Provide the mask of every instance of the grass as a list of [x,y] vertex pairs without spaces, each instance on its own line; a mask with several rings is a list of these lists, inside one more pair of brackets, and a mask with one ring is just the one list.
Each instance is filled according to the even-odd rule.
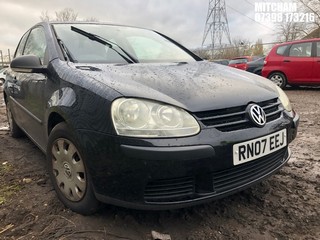
[[5,162],[0,165],[0,205],[4,204],[7,201],[16,193],[21,190],[21,187],[18,181],[14,180],[12,180],[6,181],[8,175],[12,175],[13,169],[13,167],[9,164]]

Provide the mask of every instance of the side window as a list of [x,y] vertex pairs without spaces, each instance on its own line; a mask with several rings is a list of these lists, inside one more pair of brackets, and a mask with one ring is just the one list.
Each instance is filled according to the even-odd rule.
[[320,57],[320,42],[317,42],[316,45],[316,56],[319,57]]
[[293,44],[291,47],[289,52],[289,56],[296,57],[311,57],[312,42],[308,42],[306,43],[301,43]]
[[45,35],[44,31],[42,27],[38,27],[34,29],[33,29],[30,34],[27,41],[23,54],[24,55],[28,55],[30,54],[38,56],[41,60],[42,64],[43,62],[46,49],[46,42]]
[[28,32],[24,34],[20,41],[15,53],[14,57],[17,57],[23,55],[23,52],[26,41],[30,31],[28,31]]
[[276,51],[277,54],[280,55],[284,55],[285,51],[287,47],[286,45],[284,46],[279,46]]

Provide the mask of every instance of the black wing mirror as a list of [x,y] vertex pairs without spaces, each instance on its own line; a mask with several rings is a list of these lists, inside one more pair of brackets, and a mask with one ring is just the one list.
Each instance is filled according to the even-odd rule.
[[47,71],[47,67],[42,65],[41,62],[40,58],[34,55],[23,55],[25,56],[20,56],[12,60],[11,64],[10,65],[11,69],[16,72],[27,73],[44,73]]

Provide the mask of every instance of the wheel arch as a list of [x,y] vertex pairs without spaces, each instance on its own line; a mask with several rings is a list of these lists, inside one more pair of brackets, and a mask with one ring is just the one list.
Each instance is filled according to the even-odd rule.
[[58,124],[62,122],[66,122],[66,121],[62,116],[62,115],[56,112],[51,112],[48,118],[47,127],[47,135],[49,136],[53,128]]
[[[286,74],[284,72],[280,71],[275,71],[271,72],[268,76],[268,80],[269,79],[273,82],[278,86],[283,89],[288,85],[286,84],[289,84],[288,78]],[[280,79],[273,79],[273,76],[277,76],[281,78],[281,81],[278,80]]]
[[280,73],[283,74],[287,81],[288,81],[288,77],[287,76],[283,71],[279,70],[275,70],[273,71],[268,74],[268,79],[272,74],[276,73]]
[[[86,165],[85,159],[81,147],[77,146],[77,142],[63,117],[58,112],[52,112],[49,117],[52,129],[51,133],[49,136],[47,150],[47,161],[49,172],[49,176],[58,197],[65,206],[78,213],[85,215],[89,215],[94,213],[99,209],[100,203],[95,197],[94,188],[89,171]],[[75,187],[83,194],[80,196],[75,198],[67,196],[77,196],[73,194],[69,195],[68,191],[60,190],[64,189],[64,185],[73,190],[72,193],[76,192]],[[59,141],[63,141],[62,148],[53,148],[54,145],[57,140]],[[60,182],[57,176],[61,176],[67,174],[61,181],[63,187],[61,188]],[[70,144],[72,145],[71,152],[73,154],[68,154]],[[84,184],[78,185],[81,177],[83,183],[85,180]],[[54,152],[61,151],[61,154],[56,154],[54,158]],[[74,153],[78,153],[78,157],[75,157]],[[52,163],[56,161],[56,165]],[[80,161],[82,165],[79,167]],[[60,172],[60,175],[55,173]]]

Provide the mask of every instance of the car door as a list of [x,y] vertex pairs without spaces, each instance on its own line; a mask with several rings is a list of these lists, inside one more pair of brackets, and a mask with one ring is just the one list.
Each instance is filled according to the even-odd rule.
[[[18,73],[11,70],[10,75],[10,82],[12,86],[10,102],[15,119],[18,124],[38,145],[45,140],[44,111],[45,113],[44,92],[44,88],[46,83],[47,77],[45,74],[39,73]],[[39,57],[42,63],[44,63],[46,48],[46,42],[45,33],[43,27],[39,26],[31,30],[31,31],[21,42],[17,49],[15,57],[22,55],[35,55]]]
[[313,78],[315,82],[320,83],[320,41],[316,42],[315,43],[315,58],[313,72]]
[[283,68],[289,82],[289,83],[300,83],[307,82],[311,81],[314,64],[314,59],[312,56],[312,42],[304,42],[302,43],[298,43],[292,44],[289,50],[288,56],[284,57],[283,62]]

